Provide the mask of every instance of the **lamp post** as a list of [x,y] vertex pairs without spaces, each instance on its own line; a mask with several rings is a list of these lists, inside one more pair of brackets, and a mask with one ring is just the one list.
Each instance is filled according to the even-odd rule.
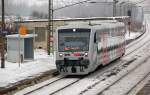
[[5,64],[4,51],[4,41],[3,32],[5,28],[5,23],[4,10],[4,0],[2,0],[2,30],[0,34],[0,38],[1,42],[0,40],[1,44],[0,42],[1,46],[0,44],[1,50],[0,49],[1,52],[1,68],[5,68]]

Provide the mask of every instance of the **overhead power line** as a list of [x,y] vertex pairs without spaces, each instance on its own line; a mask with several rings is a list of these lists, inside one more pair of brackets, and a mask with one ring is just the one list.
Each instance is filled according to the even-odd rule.
[[65,8],[73,6],[80,4],[85,3],[89,1],[93,1],[91,0],[87,0],[79,2],[73,4],[62,6],[64,7],[57,8],[53,10],[55,11]]
[[140,1],[134,4],[136,4],[142,3],[148,0],[143,0],[141,1]]
[[[65,8],[77,5],[88,2],[89,1],[93,1],[91,0],[86,0],[84,1],[83,1],[71,4],[63,6],[64,7],[57,8],[53,10],[55,11]],[[134,4],[136,4],[142,3],[148,0],[143,0],[141,1],[140,1]],[[114,0],[114,1],[115,1],[116,0]],[[63,2],[64,2],[64,1],[63,0]],[[103,3],[103,2],[102,1],[102,3]]]

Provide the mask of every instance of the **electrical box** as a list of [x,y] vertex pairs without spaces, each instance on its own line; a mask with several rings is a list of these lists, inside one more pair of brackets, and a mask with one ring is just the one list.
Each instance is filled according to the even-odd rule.
[[34,58],[34,45],[33,40],[34,42],[34,37],[38,36],[34,34],[30,34],[22,35],[16,34],[14,35],[9,35],[5,36],[7,37],[7,61],[12,62],[18,63],[19,62],[24,62],[26,60],[33,60]]

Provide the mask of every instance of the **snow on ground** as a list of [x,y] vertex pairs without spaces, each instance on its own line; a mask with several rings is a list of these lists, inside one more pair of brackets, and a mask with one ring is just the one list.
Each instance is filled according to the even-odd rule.
[[125,37],[127,39],[134,39],[138,37],[142,32],[131,32],[127,31]]
[[[150,65],[149,62],[150,62],[149,57],[150,55],[149,55],[150,50],[150,49],[146,50],[149,51],[149,52],[147,52],[145,51],[143,54],[142,50],[146,48],[143,48],[139,53],[139,55],[142,55],[142,57],[139,57],[135,62],[131,64],[126,68],[124,69],[116,75],[112,76],[104,81],[103,81],[90,90],[86,92],[83,94],[81,95],[98,95],[98,93],[102,91],[108,87],[109,85],[115,85],[113,86],[108,88],[105,92],[100,94],[101,95],[126,95],[128,94],[124,94],[127,92],[139,82],[149,71],[149,69],[148,69]],[[122,79],[117,83],[114,82],[117,82],[119,79],[120,79]],[[123,76],[128,75],[125,77]],[[115,84],[112,84],[114,83],[115,83]],[[135,95],[134,93],[133,95]],[[144,64],[141,64],[142,63]]]
[[[150,60],[147,60],[147,62],[142,64],[136,69],[132,72],[127,75],[126,77],[121,80],[116,84],[113,86],[109,88],[110,89],[106,91],[102,94],[105,95],[126,95],[129,90],[130,92],[130,89],[134,87],[139,82],[148,74],[150,70],[149,71],[150,66],[149,61],[150,63]],[[129,79],[130,79],[130,81],[126,81]],[[121,89],[118,89],[119,88]]]
[[[43,72],[45,72],[49,70],[56,69],[54,62],[55,62],[55,57],[53,56],[48,56],[46,52],[46,51],[38,49],[36,49],[34,55],[35,55],[35,59],[32,61],[27,61],[23,63],[19,66],[19,64],[17,63],[13,63],[7,62],[7,59],[5,63],[6,63],[6,67],[5,69],[1,69],[0,67],[0,76],[4,78],[0,78],[0,87],[5,87],[22,80],[30,78],[37,76]],[[129,36],[128,32],[127,31],[126,36],[127,41],[129,39],[133,39],[140,35],[142,33],[140,32],[131,32]]]
[[37,76],[43,72],[45,72],[52,69],[56,69],[54,62],[55,59],[54,56],[48,56],[46,52],[47,51],[41,50],[35,50],[35,59],[32,61],[28,61],[21,64],[20,66],[20,68],[18,63],[11,63],[6,61],[5,64],[6,64],[6,68],[5,69],[1,69],[0,67],[0,77],[1,75],[0,82],[0,87],[4,87],[12,84],[13,83],[26,79],[31,78],[34,76]]

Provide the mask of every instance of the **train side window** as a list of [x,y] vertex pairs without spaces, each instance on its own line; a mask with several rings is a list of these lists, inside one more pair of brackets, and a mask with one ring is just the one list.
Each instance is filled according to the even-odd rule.
[[94,43],[96,43],[96,32],[94,35]]

